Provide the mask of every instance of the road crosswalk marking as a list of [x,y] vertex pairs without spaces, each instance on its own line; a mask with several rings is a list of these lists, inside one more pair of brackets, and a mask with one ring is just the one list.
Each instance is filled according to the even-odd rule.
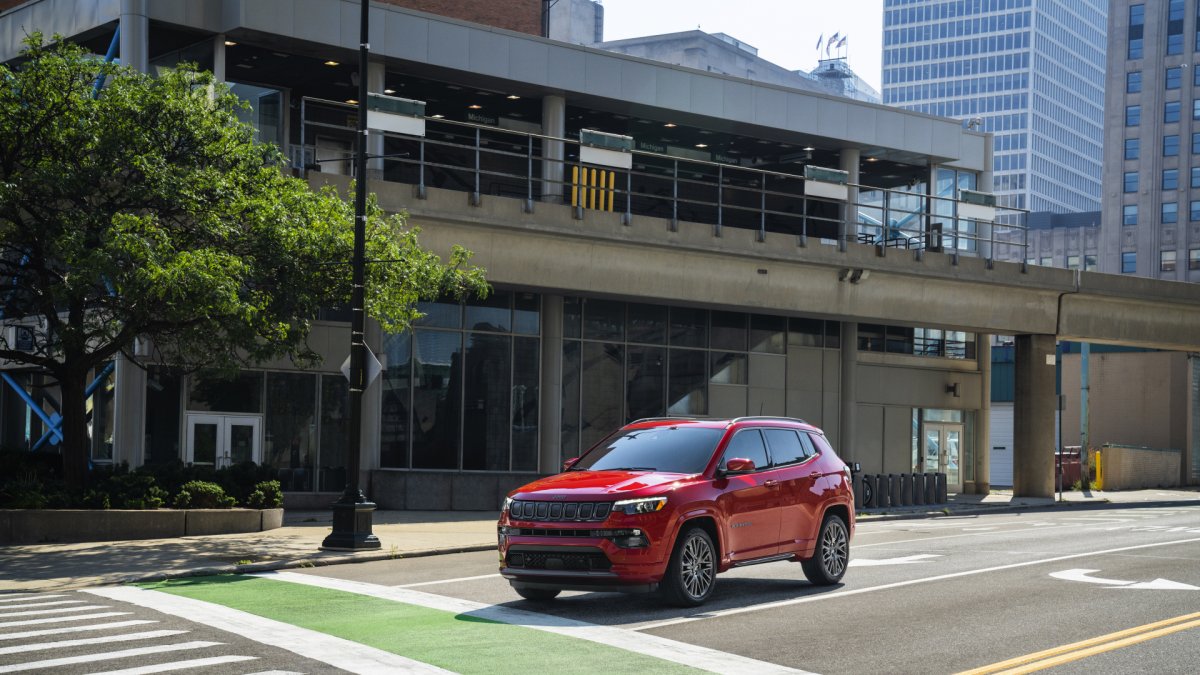
[[174,662],[93,673],[92,675],[144,675],[217,665],[254,660],[258,657],[233,655],[186,660]]
[[6,615],[9,610],[51,606],[62,605],[67,605],[82,604],[86,602],[82,600],[60,600],[48,602],[28,602],[21,604],[13,604],[0,606],[0,616]]
[[13,593],[0,596],[0,606],[3,606],[3,603],[9,603],[21,601],[27,601],[35,599],[49,599],[67,597],[61,594],[36,596],[36,594],[30,593]]
[[21,626],[50,624],[54,623],[78,621],[119,616],[127,616],[132,612],[113,611],[93,614],[54,617],[0,622],[0,628],[16,627]]
[[106,652],[50,659],[0,666],[0,673],[20,672],[30,670],[42,669],[107,660],[113,660],[146,655],[206,648],[220,645],[224,643],[209,641],[192,641],[187,642],[121,650],[113,652]]
[[70,626],[66,627],[25,631],[12,633],[0,634],[0,641],[15,640],[88,631],[108,630],[152,623],[157,623],[157,621],[142,619],[135,619],[108,623]]
[[155,630],[106,636],[27,644],[0,648],[0,655],[69,648],[79,646],[151,639],[179,635],[188,632],[184,630]]
[[110,606],[104,605],[83,605],[74,607],[37,610],[25,610],[14,612],[10,612],[0,613],[0,619],[6,619],[12,617],[45,615],[50,614],[60,614],[74,612],[88,611],[108,608]]

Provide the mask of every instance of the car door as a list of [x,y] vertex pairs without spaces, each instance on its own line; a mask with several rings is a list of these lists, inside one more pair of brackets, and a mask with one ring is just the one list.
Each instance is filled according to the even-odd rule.
[[779,486],[770,469],[769,459],[762,433],[757,429],[741,429],[731,438],[723,454],[719,467],[723,471],[727,460],[735,458],[751,459],[757,468],[752,472],[722,476],[715,481],[721,492],[717,502],[725,521],[728,557],[735,562],[772,555],[778,552],[780,515]]
[[823,495],[819,485],[821,478],[816,466],[816,452],[810,438],[803,432],[792,429],[763,429],[773,463],[772,472],[778,479],[781,508],[780,552],[803,551],[810,547],[816,531],[815,523],[820,516],[820,505]]

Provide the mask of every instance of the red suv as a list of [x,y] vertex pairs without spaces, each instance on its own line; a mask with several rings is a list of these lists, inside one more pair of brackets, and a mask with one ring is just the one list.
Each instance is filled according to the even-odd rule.
[[747,417],[727,420],[664,418],[640,420],[621,428],[576,459],[568,460],[562,473],[527,484],[507,495],[498,525],[500,572],[523,598],[546,602],[563,590],[655,591],[673,604],[696,607],[713,592],[716,574],[737,566],[781,560],[800,561],[807,579],[820,586],[838,583],[846,570],[854,521],[851,471],[836,454],[820,429],[794,418]]

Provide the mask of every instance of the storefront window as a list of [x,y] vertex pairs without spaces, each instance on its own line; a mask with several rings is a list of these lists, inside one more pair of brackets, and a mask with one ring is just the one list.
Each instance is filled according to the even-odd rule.
[[320,450],[318,457],[319,490],[325,492],[342,492],[347,484],[346,464],[348,441],[349,403],[349,390],[348,381],[341,374],[321,376],[320,433]]
[[283,491],[312,491],[313,469],[317,454],[316,375],[305,373],[287,373],[271,372],[266,374],[266,397],[265,436],[263,450],[263,465],[275,467]]

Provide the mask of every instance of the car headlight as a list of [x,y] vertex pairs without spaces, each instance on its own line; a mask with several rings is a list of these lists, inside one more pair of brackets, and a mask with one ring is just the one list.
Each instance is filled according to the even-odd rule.
[[663,509],[667,501],[667,496],[621,500],[614,503],[613,507],[615,511],[621,511],[628,515],[633,515],[657,512]]
[[513,500],[511,497],[506,496],[503,502],[501,512],[505,513],[509,512],[510,507]]

